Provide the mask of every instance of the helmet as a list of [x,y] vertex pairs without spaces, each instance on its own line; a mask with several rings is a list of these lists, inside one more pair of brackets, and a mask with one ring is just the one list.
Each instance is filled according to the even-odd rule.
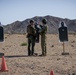
[[46,19],[42,19],[42,23],[46,24],[47,23]]
[[33,23],[35,21],[31,20],[30,19],[30,23]]

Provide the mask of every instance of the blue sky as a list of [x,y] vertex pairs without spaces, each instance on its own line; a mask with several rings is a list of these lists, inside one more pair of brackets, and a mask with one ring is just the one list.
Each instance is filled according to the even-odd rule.
[[17,20],[22,21],[26,19],[31,18],[35,16],[44,16],[49,15],[63,18],[76,19],[76,0],[0,0],[0,19],[1,23],[5,25],[8,24],[9,24]]

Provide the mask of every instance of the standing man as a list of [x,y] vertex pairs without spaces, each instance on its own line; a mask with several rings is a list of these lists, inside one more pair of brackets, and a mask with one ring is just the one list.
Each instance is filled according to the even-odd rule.
[[40,33],[41,35],[41,42],[42,54],[39,56],[46,56],[47,51],[46,50],[46,39],[47,27],[46,22],[47,24],[46,19],[43,19],[42,22]]
[[34,55],[34,49],[35,43],[36,33],[35,29],[34,22],[33,20],[30,20],[30,23],[27,27],[27,32],[28,44],[28,56]]

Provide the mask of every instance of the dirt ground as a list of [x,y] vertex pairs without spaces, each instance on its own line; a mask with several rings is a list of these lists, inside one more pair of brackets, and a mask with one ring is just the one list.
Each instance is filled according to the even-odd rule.
[[[26,35],[22,34],[23,35],[19,34],[5,34],[5,41],[2,43],[0,43],[0,53],[4,53],[5,54],[5,58],[7,66],[9,71],[7,72],[0,72],[0,75],[50,75],[50,73],[51,69],[54,73],[54,75],[68,75],[74,73],[72,72],[76,73],[76,35],[70,34],[69,37],[69,41],[65,43],[65,51],[70,53],[68,54],[70,55],[62,55],[63,50],[63,46],[62,43],[59,42],[58,34],[54,35],[56,34],[47,34],[47,56],[40,57],[40,56],[27,56],[27,46],[21,46],[22,43],[27,43],[27,40]],[[35,53],[38,53],[38,55],[42,54],[41,53],[41,48],[40,43],[36,43],[35,48]],[[1,57],[0,60],[0,68],[1,70],[2,59]]]

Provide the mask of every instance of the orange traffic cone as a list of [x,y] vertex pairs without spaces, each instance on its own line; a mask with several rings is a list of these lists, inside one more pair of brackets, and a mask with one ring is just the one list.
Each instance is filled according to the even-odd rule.
[[1,70],[0,71],[4,72],[8,71],[6,64],[6,62],[4,56],[2,56],[2,61]]
[[54,73],[51,69],[50,75],[54,75]]

